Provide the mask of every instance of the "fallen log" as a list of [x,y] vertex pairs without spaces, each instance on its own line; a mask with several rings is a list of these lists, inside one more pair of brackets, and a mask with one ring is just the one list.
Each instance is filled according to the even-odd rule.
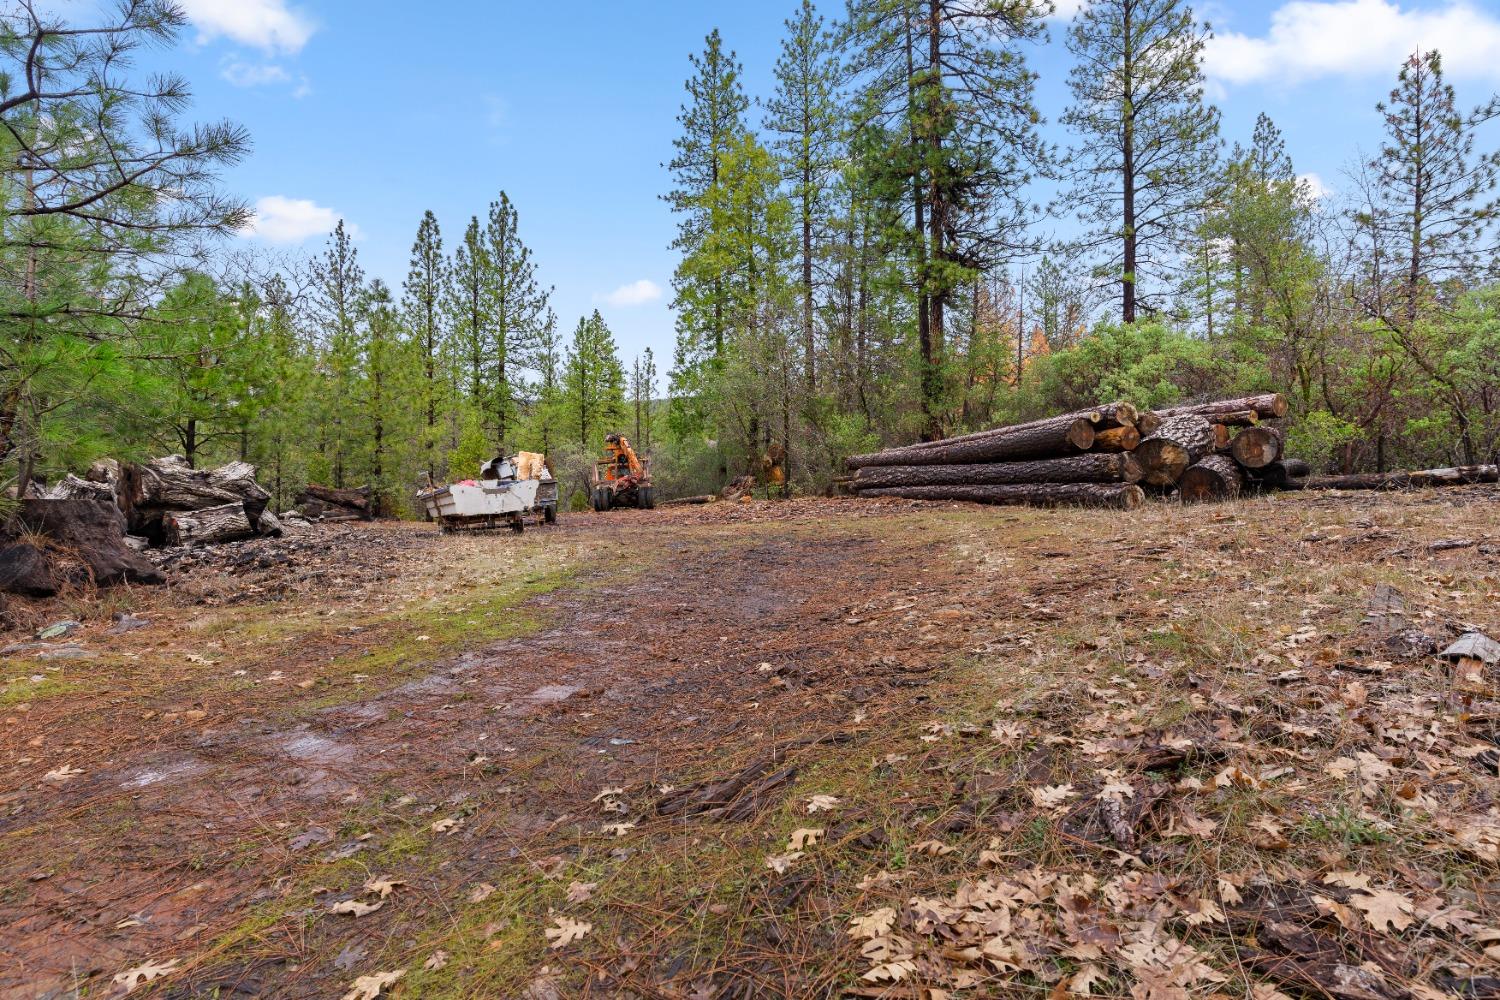
[[871,454],[853,456],[845,461],[850,469],[882,465],[947,465],[980,462],[1054,457],[1086,451],[1092,446],[1095,436],[1094,425],[1089,419],[1070,415],[1010,428],[1001,428],[977,438],[893,449]]
[[1229,446],[1229,453],[1237,463],[1249,469],[1264,468],[1280,458],[1284,445],[1284,436],[1278,429],[1267,426],[1249,426],[1241,430],[1234,437]]
[[1144,502],[1144,493],[1138,486],[1128,483],[1105,484],[1097,483],[1042,483],[1044,484],[915,486],[862,490],[860,497],[889,497],[941,501],[963,501],[994,504],[1052,506],[1080,506],[1132,510]]
[[1212,451],[1214,446],[1213,425],[1201,415],[1185,414],[1165,418],[1155,434],[1140,443],[1134,453],[1143,470],[1142,481],[1150,485],[1166,487],[1175,484],[1186,469]]
[[1130,453],[1090,453],[1071,457],[1017,462],[951,465],[873,466],[860,469],[852,485],[857,491],[912,486],[921,486],[1136,482],[1142,476],[1139,464]]
[[714,494],[705,494],[676,498],[658,502],[657,506],[692,505],[706,504],[714,502],[719,498]]
[[256,526],[257,534],[263,537],[279,538],[285,533],[282,523],[269,509],[261,513]]
[[125,512],[130,533],[148,536],[158,542],[162,537],[162,522],[167,512],[197,510],[238,502],[244,506],[247,517],[256,519],[265,508],[270,494],[255,481],[255,466],[244,462],[233,462],[213,470],[193,469],[179,456],[171,456],[122,467],[118,495],[120,507]]
[[234,541],[252,537],[257,533],[255,525],[248,516],[243,502],[236,502],[188,512],[178,512],[165,515],[163,522],[165,544],[172,545],[208,544]]
[[1311,471],[1310,465],[1301,459],[1283,458],[1258,469],[1249,471],[1258,486],[1268,489],[1291,489],[1300,488],[1300,481],[1309,475]]
[[1284,418],[1289,408],[1285,397],[1278,393],[1270,393],[1239,398],[1176,406],[1155,410],[1163,418],[1186,415],[1205,416],[1215,420],[1217,414],[1234,414],[1249,410],[1255,412],[1261,419]]
[[1500,482],[1500,465],[1477,465],[1424,470],[1325,476],[1311,476],[1295,481],[1302,489],[1348,490],[1385,490],[1466,485]]
[[1226,452],[1230,446],[1233,436],[1231,426],[1213,422],[1212,427],[1214,435],[1214,452]]
[[44,495],[45,499],[59,500],[64,499],[88,499],[111,504],[116,502],[115,491],[111,484],[103,482],[96,482],[68,473],[60,481],[49,488]]
[[1212,454],[1204,457],[1184,471],[1178,482],[1181,500],[1186,503],[1230,500],[1239,497],[1245,483],[1244,472],[1234,460],[1224,455]]
[[[371,499],[372,489],[368,486],[353,488],[332,488],[309,482],[295,498],[300,505],[314,501],[327,507],[338,508],[334,513],[342,512],[355,515],[358,519],[373,520]],[[329,519],[325,514],[324,519]]]
[[143,556],[125,545],[126,526],[122,512],[113,504],[87,499],[29,499],[22,502],[16,521],[21,530],[49,539],[57,549],[78,560],[82,567],[82,581],[104,586],[128,582],[154,584],[165,582],[164,575]]
[[1095,436],[1091,450],[1097,452],[1132,452],[1140,443],[1142,433],[1133,425],[1122,425],[1098,431]]

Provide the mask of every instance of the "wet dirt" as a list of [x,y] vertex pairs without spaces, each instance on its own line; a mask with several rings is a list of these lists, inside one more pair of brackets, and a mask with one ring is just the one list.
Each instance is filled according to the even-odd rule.
[[[852,606],[887,588],[903,549],[846,525],[837,531],[764,531],[735,540],[704,532],[670,544],[659,564],[619,586],[598,578],[532,602],[548,616],[539,634],[486,644],[430,664],[413,679],[367,697],[322,708],[292,723],[279,722],[270,686],[247,689],[215,709],[203,726],[156,738],[106,739],[101,731],[131,725],[131,705],[112,711],[95,706],[65,738],[78,747],[108,746],[108,756],[87,759],[77,777],[0,789],[0,834],[7,846],[0,873],[0,1000],[105,994],[111,975],[146,960],[179,959],[167,995],[328,996],[343,990],[348,976],[317,956],[341,950],[320,938],[340,932],[321,923],[296,936],[267,935],[252,960],[202,950],[246,922],[316,858],[332,861],[378,851],[393,829],[420,830],[446,814],[464,820],[441,843],[445,881],[455,888],[506,859],[544,857],[606,820],[591,803],[602,787],[646,789],[711,774],[721,749],[753,732],[774,744],[830,732],[850,713],[847,696],[860,664],[879,652],[879,637],[841,624]],[[602,544],[619,544],[620,523],[597,520],[571,530],[600,532]],[[29,719],[4,738],[16,749],[35,736]]]

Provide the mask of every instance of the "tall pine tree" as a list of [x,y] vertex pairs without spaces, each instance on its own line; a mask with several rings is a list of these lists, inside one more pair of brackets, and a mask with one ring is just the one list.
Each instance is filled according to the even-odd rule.
[[439,405],[444,400],[442,356],[444,349],[444,326],[441,308],[445,269],[440,228],[433,212],[428,209],[420,222],[412,249],[408,274],[404,282],[401,308],[404,327],[414,343],[422,365],[422,379],[416,403],[424,419],[423,447],[426,471],[431,478],[438,476],[437,446],[440,433],[438,426]]

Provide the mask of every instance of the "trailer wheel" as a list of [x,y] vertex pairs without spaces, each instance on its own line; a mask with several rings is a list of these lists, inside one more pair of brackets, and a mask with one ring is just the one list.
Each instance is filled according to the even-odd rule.
[[510,524],[512,531],[517,534],[523,533],[524,529],[524,520],[520,514],[514,516]]
[[543,509],[543,519],[546,524],[555,524],[557,517],[557,507],[556,503],[547,503]]

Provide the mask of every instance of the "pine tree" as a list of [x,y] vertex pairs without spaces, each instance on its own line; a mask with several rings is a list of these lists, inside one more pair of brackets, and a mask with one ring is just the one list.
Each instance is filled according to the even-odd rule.
[[[717,28],[707,36],[704,54],[689,57],[694,73],[684,84],[689,96],[678,117],[683,132],[672,141],[676,152],[668,165],[675,185],[665,198],[680,217],[674,246],[686,259],[695,255],[713,235],[709,199],[720,182],[722,159],[729,148],[747,133],[744,117],[749,105],[741,84],[742,69],[733,52],[725,52]],[[724,293],[722,276],[714,273],[685,273],[680,268],[673,281],[677,295],[679,367],[697,367],[721,354],[725,340]]]
[[840,156],[843,126],[837,86],[841,73],[834,34],[825,29],[810,0],[803,0],[796,18],[785,22],[787,32],[775,70],[777,89],[767,106],[765,128],[777,136],[773,144],[790,187],[799,231],[801,322],[804,373],[809,394],[816,391],[816,342],[814,326],[814,300],[819,269],[817,258],[823,244],[831,210],[828,188]]
[[589,317],[580,319],[568,350],[562,382],[563,397],[568,423],[582,449],[586,452],[599,446],[599,438],[624,420],[625,412],[625,376],[611,332],[596,309]]
[[322,396],[325,432],[324,455],[334,488],[343,488],[353,442],[349,423],[357,408],[361,362],[356,324],[360,298],[364,285],[364,272],[358,261],[358,253],[341,218],[330,237],[325,252],[312,264],[315,290],[314,307],[321,337],[322,373],[324,389]]
[[887,143],[870,149],[869,172],[882,198],[890,199],[899,189],[909,199],[912,215],[906,229],[917,314],[918,378],[925,437],[941,432],[946,308],[956,291],[970,287],[974,271],[990,268],[1032,248],[1025,228],[1031,213],[1023,191],[1046,158],[1035,131],[1039,118],[1033,95],[1034,74],[1027,69],[1019,43],[1041,36],[1043,8],[1026,0],[1002,0],[977,6],[967,0],[856,0],[851,4],[850,29],[861,50],[854,65],[864,80],[863,115],[871,125],[868,137],[885,136]]
[[441,305],[445,274],[441,234],[435,215],[428,209],[419,225],[413,246],[408,274],[403,286],[402,311],[404,328],[415,343],[422,367],[422,382],[416,403],[425,420],[423,443],[426,471],[430,477],[437,477],[438,407],[444,395],[441,361],[445,343]]
[[494,269],[478,218],[474,216],[470,219],[462,240],[455,248],[451,266],[445,270],[444,309],[449,326],[456,379],[467,383],[467,396],[476,409],[482,411],[486,402],[488,369],[493,356],[495,279]]
[[503,453],[512,423],[518,376],[527,363],[551,293],[538,285],[530,250],[519,237],[517,211],[503,190],[498,201],[491,203],[485,233],[485,249],[493,274],[490,305],[493,330],[491,347],[495,364],[492,370],[488,411],[492,418],[496,445]]
[[1182,0],[1092,0],[1075,17],[1066,41],[1076,60],[1068,79],[1074,103],[1060,119],[1080,137],[1070,157],[1076,179],[1068,198],[1091,227],[1084,245],[1103,252],[1102,274],[1120,287],[1122,321],[1134,322],[1139,311],[1161,309],[1150,293],[1151,282],[1163,283],[1200,217],[1217,156],[1219,114],[1203,97],[1202,51],[1209,34]]
[[551,460],[554,447],[558,442],[554,435],[555,428],[562,422],[564,364],[562,356],[563,347],[555,313],[549,308],[537,334],[532,362],[537,373],[536,390],[536,403],[532,410],[530,439],[539,441],[539,450]]
[[380,515],[390,514],[395,507],[399,470],[398,452],[395,446],[396,432],[401,425],[403,378],[403,348],[395,305],[390,287],[378,278],[371,282],[361,300],[361,316],[367,389],[365,399],[365,424],[369,432],[369,482],[372,487],[374,512]]

